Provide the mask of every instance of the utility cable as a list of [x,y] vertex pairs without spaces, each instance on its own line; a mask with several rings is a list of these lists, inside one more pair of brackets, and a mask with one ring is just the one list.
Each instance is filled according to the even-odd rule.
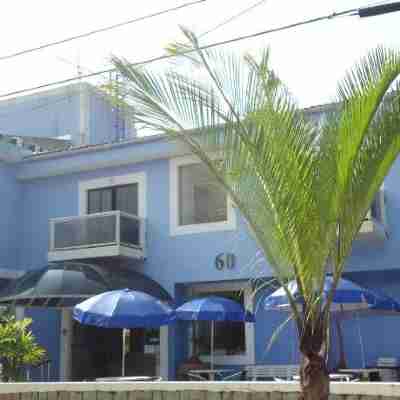
[[[258,32],[252,34],[244,35],[198,47],[198,48],[185,51],[178,54],[167,54],[150,58],[146,60],[130,63],[131,66],[139,66],[148,64],[189,54],[200,50],[204,50],[221,46],[273,33],[291,29],[325,20],[331,20],[337,17],[344,16],[353,16],[358,15],[361,17],[368,17],[391,12],[400,11],[400,2],[388,4],[373,7],[371,14],[368,7],[362,8],[355,8],[329,14],[322,16],[296,22],[282,26]],[[57,85],[61,85],[82,79],[89,78],[116,71],[115,67],[104,70],[65,79],[11,92],[0,95],[0,98],[3,98],[37,90]]]
[[244,9],[238,13],[226,19],[215,26],[204,32],[198,36],[198,38],[202,38],[202,37],[207,35],[226,25],[236,19],[251,11],[262,4],[263,3],[267,1],[268,0],[261,0],[248,7]]
[[126,21],[101,28],[77,35],[56,41],[43,44],[36,47],[30,48],[6,55],[0,57],[0,61],[1,61],[17,57],[26,54],[41,50],[54,46],[66,43],[75,40],[87,37],[95,34],[104,32],[141,21],[165,14],[179,10],[183,8],[207,1],[208,0],[198,0],[187,3],[171,8],[160,11]]

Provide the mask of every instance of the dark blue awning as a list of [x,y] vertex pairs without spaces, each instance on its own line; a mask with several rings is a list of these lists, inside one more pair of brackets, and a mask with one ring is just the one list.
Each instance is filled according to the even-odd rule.
[[27,307],[31,306],[46,307],[72,307],[85,299],[106,291],[127,288],[147,293],[164,301],[171,301],[171,296],[158,283],[142,274],[134,271],[123,270],[119,268],[102,267],[97,265],[72,262],[64,262],[62,263],[52,263],[43,268],[33,270],[28,272],[21,277],[12,282],[0,292],[0,303],[17,305]]

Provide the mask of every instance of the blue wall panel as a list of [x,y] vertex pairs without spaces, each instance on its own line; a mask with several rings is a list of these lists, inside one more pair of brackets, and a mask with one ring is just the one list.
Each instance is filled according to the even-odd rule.
[[20,214],[21,206],[20,186],[15,179],[16,171],[15,166],[11,166],[0,162],[0,268],[15,268],[16,264],[17,249],[19,245],[18,236],[21,226]]

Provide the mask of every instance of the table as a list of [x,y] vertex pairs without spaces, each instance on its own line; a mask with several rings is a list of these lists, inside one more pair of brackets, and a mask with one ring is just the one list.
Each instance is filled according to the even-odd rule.
[[208,380],[213,381],[214,381],[217,375],[220,375],[226,373],[234,372],[237,370],[229,369],[197,369],[193,370],[189,370],[189,373],[193,375],[201,377],[201,375],[208,375]]
[[140,376],[126,376],[124,377],[108,377],[96,378],[95,381],[98,382],[136,382],[134,381],[143,382],[149,382],[160,381],[161,379],[160,377]]

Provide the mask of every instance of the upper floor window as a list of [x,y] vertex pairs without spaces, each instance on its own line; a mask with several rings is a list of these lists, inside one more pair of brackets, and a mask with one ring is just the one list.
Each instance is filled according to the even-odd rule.
[[179,180],[179,225],[187,225],[205,223],[227,221],[227,196],[203,164],[190,164],[181,166],[178,168]]
[[79,212],[81,215],[106,212],[111,211],[119,211],[143,218],[146,218],[146,175],[142,172],[137,173],[117,176],[107,177],[84,181],[79,182]]
[[117,186],[95,189],[89,190],[87,196],[88,203],[87,208],[88,214],[112,211],[122,211],[134,215],[138,215],[138,183],[128,184],[130,185]]
[[217,181],[208,170],[206,166],[201,163],[193,157],[184,157],[177,159],[170,160],[171,172],[170,198],[171,204],[171,234],[179,234],[204,232],[216,230],[227,230],[235,228],[235,215],[228,197]]

